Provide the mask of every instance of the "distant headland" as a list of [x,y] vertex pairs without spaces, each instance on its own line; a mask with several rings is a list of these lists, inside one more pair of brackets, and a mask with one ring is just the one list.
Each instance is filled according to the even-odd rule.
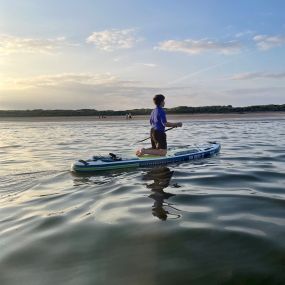
[[[49,117],[72,116],[95,116],[99,117],[110,116],[125,116],[126,114],[139,115],[149,115],[153,109],[147,109],[141,108],[143,109],[121,110],[122,111],[107,110],[86,109],[70,110],[62,110],[58,109],[52,110],[35,109],[31,110],[0,110],[0,117]],[[194,107],[182,106],[171,108],[167,108],[166,110],[168,114],[176,114],[180,115],[195,114],[235,114],[265,112],[285,112],[285,104],[278,105],[274,104],[268,105],[257,105],[242,107],[233,107],[232,105],[220,106],[208,106]]]

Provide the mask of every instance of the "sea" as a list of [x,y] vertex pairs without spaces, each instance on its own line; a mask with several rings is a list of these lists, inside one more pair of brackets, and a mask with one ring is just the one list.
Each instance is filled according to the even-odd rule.
[[268,284],[285,284],[285,116],[277,118],[217,119],[185,120],[182,127],[167,132],[168,147],[173,150],[188,147],[196,147],[209,141],[217,141],[222,145],[219,155],[210,158],[156,167],[125,169],[81,175],[70,172],[71,163],[79,159],[87,159],[95,155],[107,155],[111,152],[123,156],[133,156],[137,148],[149,146],[149,142],[135,143],[149,136],[149,125],[147,120],[76,120],[72,118],[47,120],[37,119],[0,120],[0,285],[45,285],[57,284],[64,285],[112,285],[235,284],[239,285]]

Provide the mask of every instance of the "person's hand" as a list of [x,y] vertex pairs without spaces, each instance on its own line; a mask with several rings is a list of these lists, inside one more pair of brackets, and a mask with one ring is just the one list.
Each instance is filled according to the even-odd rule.
[[139,158],[140,157],[144,155],[144,150],[146,149],[142,148],[138,150],[137,149],[136,154]]
[[177,124],[176,122],[176,127],[182,127],[182,122],[178,122]]

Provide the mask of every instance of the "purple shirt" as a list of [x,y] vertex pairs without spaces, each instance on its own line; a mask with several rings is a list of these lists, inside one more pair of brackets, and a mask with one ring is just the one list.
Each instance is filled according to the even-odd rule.
[[163,108],[159,107],[156,107],[152,112],[150,118],[150,123],[153,129],[163,132],[165,132],[165,126],[167,121],[166,118],[166,114]]

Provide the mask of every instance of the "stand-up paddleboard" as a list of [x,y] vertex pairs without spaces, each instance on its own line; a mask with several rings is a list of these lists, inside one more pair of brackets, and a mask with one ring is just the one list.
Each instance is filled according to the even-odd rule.
[[219,153],[221,146],[219,143],[213,142],[209,142],[208,144],[200,146],[190,148],[190,147],[180,151],[169,151],[166,156],[155,156],[145,155],[141,157],[127,158],[123,158],[111,153],[107,157],[101,156],[95,156],[90,159],[86,160],[79,160],[72,164],[71,170],[75,172],[94,172],[110,170],[116,169],[129,168],[150,166],[161,165],[180,162],[199,159],[207,158]]

